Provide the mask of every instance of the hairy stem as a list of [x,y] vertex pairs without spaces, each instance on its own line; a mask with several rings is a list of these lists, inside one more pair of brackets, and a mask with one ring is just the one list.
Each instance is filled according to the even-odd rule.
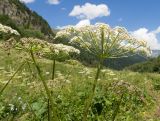
[[56,109],[54,107],[54,103],[53,98],[52,98],[48,87],[42,75],[40,68],[35,59],[34,55],[32,51],[30,51],[31,57],[36,68],[41,81],[42,81],[44,87],[48,98],[50,102],[52,111],[54,115],[54,119],[55,117],[54,121],[58,121],[57,112],[56,114]]
[[1,95],[8,85],[15,76],[22,68],[25,64],[27,62],[23,62],[25,63],[22,63],[19,67],[11,77],[1,90],[0,92],[0,96]]
[[99,76],[101,68],[101,61],[98,65],[96,74],[93,85],[91,92],[85,106],[83,117],[83,120],[81,121],[86,121],[87,119],[87,114],[88,116],[90,105],[91,107],[92,100],[94,97],[95,90],[97,85],[97,83]]
[[50,108],[50,102],[48,98],[48,121],[51,121],[51,114],[50,111],[51,113]]
[[52,80],[54,80],[55,74],[55,59],[53,59],[52,72]]

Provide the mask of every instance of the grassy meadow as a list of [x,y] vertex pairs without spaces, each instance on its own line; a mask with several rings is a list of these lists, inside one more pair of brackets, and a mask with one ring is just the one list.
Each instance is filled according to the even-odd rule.
[[[116,71],[108,69],[103,66],[98,82],[93,101],[89,110],[88,121],[156,121],[160,121],[160,81],[159,83],[160,76],[159,74],[149,73],[139,73],[127,71]],[[84,66],[79,62],[74,60],[70,60],[63,62],[56,62],[55,75],[55,79],[51,80],[52,65],[52,61],[44,58],[37,59],[42,71],[43,76],[51,92],[54,102],[58,116],[60,121],[81,121],[85,104],[90,92],[91,92],[94,77],[96,72],[96,68],[92,68]],[[50,105],[43,86],[37,74],[35,67],[32,61],[25,63],[24,67],[17,73],[8,85],[0,96],[0,120],[5,121],[47,121],[49,116],[50,109]],[[23,62],[23,58],[28,56],[23,53],[19,53],[17,50],[11,49],[9,55],[5,50],[1,48],[0,51],[0,91],[17,69]]]

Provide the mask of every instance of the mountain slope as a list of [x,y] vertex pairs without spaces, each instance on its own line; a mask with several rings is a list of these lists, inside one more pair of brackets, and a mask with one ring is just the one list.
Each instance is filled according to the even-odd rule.
[[151,72],[152,74],[152,72],[156,73],[160,73],[160,56],[156,58],[153,58],[145,62],[133,65],[126,68],[126,69],[138,72]]
[[18,31],[22,31],[23,34],[23,30],[27,30],[29,29],[33,31],[38,31],[45,35],[45,36],[49,37],[54,36],[52,30],[46,20],[45,20],[35,12],[30,10],[30,9],[26,7],[26,5],[20,2],[18,1],[20,0],[0,0],[0,22],[3,24],[9,24],[5,21],[9,19],[12,21],[12,25],[15,24],[15,26],[19,26],[17,27],[21,29]]
[[109,59],[105,60],[104,65],[110,68],[118,70],[124,69],[126,67],[133,65],[137,63],[139,63],[147,61],[147,58],[137,55],[133,55],[135,56],[132,56],[125,58]]
[[152,55],[150,56],[154,57],[158,57],[160,54],[160,50],[152,50]]

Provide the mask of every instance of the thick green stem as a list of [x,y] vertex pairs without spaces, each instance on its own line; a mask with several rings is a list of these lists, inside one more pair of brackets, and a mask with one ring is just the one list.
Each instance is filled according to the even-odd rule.
[[31,57],[36,68],[39,76],[42,82],[46,92],[48,98],[50,102],[52,111],[54,115],[54,119],[55,117],[54,121],[58,121],[58,119],[56,111],[54,107],[54,103],[53,98],[52,98],[48,87],[43,77],[39,66],[36,62],[34,55],[32,51],[30,51]]
[[52,80],[54,80],[55,74],[55,59],[53,59],[52,72]]
[[48,98],[48,121],[51,121],[51,116],[50,111],[51,113],[50,108],[50,102]]
[[25,63],[22,63],[19,67],[11,77],[1,90],[0,92],[0,96],[1,95],[8,85],[15,76],[19,71],[20,69],[21,71],[21,69],[25,64],[27,62],[23,62]]
[[97,83],[99,76],[101,68],[101,60],[100,63],[98,65],[96,74],[93,85],[92,90],[86,103],[83,116],[83,120],[81,121],[86,121],[87,119],[87,114],[88,116],[90,105],[91,107],[92,100],[94,97],[95,90],[97,85]]

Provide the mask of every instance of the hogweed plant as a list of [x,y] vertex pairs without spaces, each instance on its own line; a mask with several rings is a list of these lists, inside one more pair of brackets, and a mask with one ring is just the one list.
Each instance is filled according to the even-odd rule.
[[62,44],[54,44],[46,42],[46,41],[34,38],[21,38],[19,42],[15,45],[15,48],[19,50],[24,51],[29,54],[36,68],[41,81],[42,81],[44,88],[46,92],[48,98],[51,105],[51,108],[53,115],[55,121],[58,121],[58,115],[57,111],[55,107],[54,101],[50,91],[45,80],[43,76],[42,71],[40,68],[39,64],[37,63],[35,55],[42,57],[48,57],[53,60],[53,65],[52,80],[54,79],[55,67],[55,60],[60,59],[58,58],[63,58],[70,55],[71,53],[75,53],[79,54],[81,52],[78,50],[71,46],[67,46]]
[[33,38],[21,38],[19,42],[16,46],[16,49],[21,50],[27,52],[30,56],[37,70],[37,72],[41,81],[42,81],[44,88],[50,103],[52,112],[53,114],[53,118],[54,116],[55,121],[58,121],[58,118],[56,109],[54,103],[53,97],[51,95],[50,91],[44,78],[42,74],[42,70],[41,70],[39,65],[38,64],[36,60],[35,55],[39,55],[39,57],[42,52],[43,48],[45,48],[45,47],[47,44],[48,43],[44,41],[39,39]]
[[43,50],[43,54],[44,56],[53,60],[52,73],[52,80],[54,80],[55,70],[55,64],[56,60],[63,59],[65,59],[72,54],[79,54],[80,52],[79,50],[74,48],[74,47],[61,44],[56,44],[48,43],[48,44],[47,48],[44,48]]
[[[53,61],[52,68],[52,76],[51,78],[53,82],[55,77],[55,72],[56,60],[68,57],[70,54],[74,53],[79,54],[80,52],[79,50],[74,48],[74,47],[61,44],[57,44],[47,43],[47,46],[43,48],[43,53],[42,51],[44,57],[51,59]],[[49,108],[48,110],[50,110]],[[49,101],[48,102],[49,104]]]
[[147,42],[143,40],[139,40],[133,37],[125,28],[117,26],[118,27],[112,28],[107,24],[99,23],[98,24],[86,26],[79,27],[69,26],[65,28],[57,33],[56,38],[63,37],[68,38],[73,45],[79,46],[83,48],[93,55],[98,59],[97,70],[93,84],[93,86],[88,99],[86,102],[83,117],[83,121],[86,121],[89,110],[91,106],[97,84],[98,79],[101,71],[104,59],[111,58],[116,58],[127,57],[136,54],[144,54],[148,55],[150,54],[150,50],[147,46]]

